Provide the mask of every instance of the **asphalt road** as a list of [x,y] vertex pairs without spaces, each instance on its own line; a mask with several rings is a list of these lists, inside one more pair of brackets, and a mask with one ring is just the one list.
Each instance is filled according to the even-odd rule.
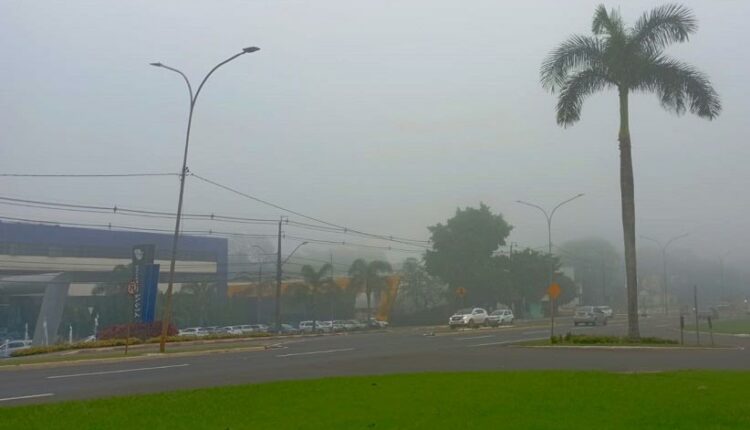
[[[548,338],[550,328],[539,326],[520,326],[453,331],[425,328],[395,328],[386,332],[284,339],[268,350],[228,352],[188,356],[165,356],[141,358],[117,362],[54,365],[39,367],[0,369],[0,407],[13,405],[164,391],[181,389],[295,379],[350,375],[362,375],[430,371],[460,371],[534,369],[561,369],[627,371],[653,371],[683,369],[750,369],[750,339],[730,336],[715,336],[716,343],[727,348],[703,349],[605,349],[531,348],[514,345],[517,341]],[[679,338],[674,319],[654,318],[641,321],[642,335]],[[573,327],[569,320],[559,322],[557,332],[625,334],[625,318],[618,318],[605,327]],[[694,343],[694,334],[686,333],[686,340]]]

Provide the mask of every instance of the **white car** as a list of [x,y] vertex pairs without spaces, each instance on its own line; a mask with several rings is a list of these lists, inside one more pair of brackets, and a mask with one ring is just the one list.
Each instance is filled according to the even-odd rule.
[[201,327],[194,327],[190,328],[180,329],[178,333],[178,336],[191,336],[200,337],[207,336],[210,334],[208,331]]
[[487,321],[487,325],[492,326],[497,326],[505,324],[513,324],[514,319],[514,315],[511,309],[498,309],[489,314]]
[[613,314],[613,309],[609,306],[597,306],[598,309],[602,311],[607,319],[609,319],[613,318],[614,312]]
[[225,326],[227,327],[222,327],[219,331],[220,333],[232,335],[242,335],[243,331],[237,326]]
[[248,333],[252,333],[254,330],[252,325],[238,325],[240,326],[236,326],[238,330],[240,330],[242,334]]
[[449,318],[449,327],[453,329],[461,327],[478,327],[487,323],[488,315],[487,311],[482,308],[465,308],[457,311],[454,315]]
[[255,333],[268,333],[270,328],[268,325],[262,324],[255,324],[248,326],[250,327],[252,332]]
[[0,357],[10,357],[13,352],[20,350],[31,348],[32,344],[32,340],[8,340],[0,345]]
[[316,321],[314,325],[315,325],[315,329],[313,332],[313,321],[309,320],[310,321],[303,321],[299,323],[299,330],[303,333],[323,333],[331,331],[332,327],[330,322],[322,321]]

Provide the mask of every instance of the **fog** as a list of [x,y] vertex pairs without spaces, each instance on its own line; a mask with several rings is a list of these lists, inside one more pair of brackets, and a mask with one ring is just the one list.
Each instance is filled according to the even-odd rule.
[[[0,125],[0,173],[114,173],[179,172],[188,107],[187,89],[176,74],[147,65],[156,60],[185,71],[195,85],[212,66],[248,45],[262,48],[225,66],[210,79],[197,103],[188,165],[191,171],[239,190],[333,223],[380,234],[429,239],[426,227],[451,217],[456,208],[486,203],[514,226],[510,239],[526,247],[546,246],[546,223],[539,212],[513,202],[520,199],[549,207],[579,192],[586,195],[561,209],[554,217],[553,242],[599,235],[621,248],[617,98],[611,91],[586,100],[581,122],[565,130],[554,123],[555,98],[539,85],[539,66],[548,52],[572,33],[589,33],[591,16],[598,1],[474,1],[353,2],[328,0],[315,2],[265,1],[186,2],[182,1],[50,2],[3,1],[0,5]],[[750,123],[747,79],[750,2],[684,1],[696,13],[701,28],[689,43],[669,48],[667,52],[707,73],[722,98],[723,112],[714,122],[664,112],[654,95],[636,95],[631,102],[638,233],[665,240],[682,233],[691,234],[674,246],[713,262],[724,253],[727,265],[745,265],[750,255],[746,222]],[[2,195],[26,199],[174,211],[179,183],[174,177],[93,179],[1,178]],[[267,218],[288,214],[189,178],[187,185],[185,211]],[[125,224],[169,229],[169,220],[135,220],[112,214],[71,213],[2,205],[0,215],[54,221]],[[658,1],[618,2],[627,23]],[[275,226],[221,226],[248,233],[273,234]],[[215,228],[216,224],[187,220],[185,228]],[[383,245],[383,241],[356,239],[363,243]]]

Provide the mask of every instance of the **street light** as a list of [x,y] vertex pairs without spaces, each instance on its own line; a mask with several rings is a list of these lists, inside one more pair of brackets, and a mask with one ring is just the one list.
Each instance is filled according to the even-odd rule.
[[552,255],[552,237],[551,232],[552,218],[555,214],[556,210],[565,204],[585,195],[581,193],[561,202],[557,205],[548,213],[545,209],[538,205],[531,203],[519,200],[516,201],[517,203],[536,208],[540,210],[544,215],[547,221],[548,227],[548,253]]
[[662,253],[663,273],[663,291],[664,311],[665,315],[668,315],[668,289],[667,282],[668,284],[667,265],[667,250],[668,246],[677,240],[688,236],[690,233],[685,233],[680,235],[673,237],[667,241],[664,245],[657,239],[651,237],[640,235],[639,237],[643,239],[651,241],[657,244],[660,249]]
[[187,167],[187,159],[191,127],[193,114],[197,99],[204,85],[208,79],[218,68],[244,54],[259,51],[258,47],[246,47],[239,53],[232,56],[213,67],[203,79],[197,89],[195,93],[193,93],[192,85],[186,75],[181,71],[158,62],[150,63],[153,66],[166,69],[177,73],[183,78],[187,85],[190,99],[188,121],[186,134],[182,168],[180,175],[180,185],[178,203],[172,247],[168,285],[166,296],[165,308],[163,312],[160,343],[160,352],[164,354],[168,327],[171,317],[172,296],[179,232],[181,217],[186,174],[188,170]]
[[286,258],[282,263],[281,256],[281,246],[278,247],[277,270],[276,302],[275,315],[275,321],[276,329],[279,333],[281,329],[281,289],[282,271],[283,265],[287,263],[289,260],[299,248],[309,243],[310,242],[305,241],[297,245],[297,246]]

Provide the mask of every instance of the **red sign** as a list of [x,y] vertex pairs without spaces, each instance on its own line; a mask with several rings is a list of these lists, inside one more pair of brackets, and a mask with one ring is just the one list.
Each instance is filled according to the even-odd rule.
[[560,295],[561,291],[560,285],[556,283],[552,283],[549,287],[547,291],[548,294],[551,299],[554,300]]

